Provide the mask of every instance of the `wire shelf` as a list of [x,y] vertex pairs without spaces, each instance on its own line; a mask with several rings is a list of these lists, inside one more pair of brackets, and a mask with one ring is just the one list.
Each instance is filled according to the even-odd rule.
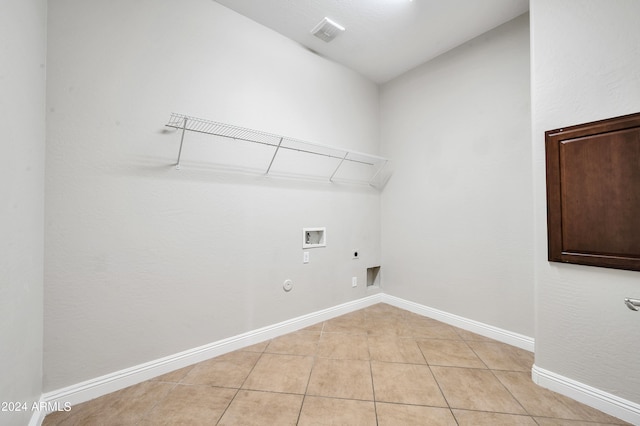
[[269,174],[280,150],[296,151],[300,153],[332,158],[336,160],[336,168],[328,178],[332,182],[337,176],[339,171],[345,162],[357,164],[371,168],[370,177],[365,181],[373,186],[376,179],[388,162],[386,158],[305,141],[260,131],[217,122],[176,113],[172,113],[169,120],[165,126],[182,131],[176,167],[179,170],[183,145],[186,132],[195,132],[274,147],[274,151],[269,164],[265,169],[265,174]]

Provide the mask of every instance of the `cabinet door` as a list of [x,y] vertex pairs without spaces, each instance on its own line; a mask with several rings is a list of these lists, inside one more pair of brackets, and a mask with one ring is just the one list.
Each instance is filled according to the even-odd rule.
[[640,113],[621,117],[548,131],[545,133],[546,143],[548,236],[548,261],[571,263],[632,270],[640,270]]

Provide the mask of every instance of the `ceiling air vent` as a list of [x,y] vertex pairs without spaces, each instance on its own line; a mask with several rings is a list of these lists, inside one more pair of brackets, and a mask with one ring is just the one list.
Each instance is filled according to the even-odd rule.
[[311,31],[312,34],[326,42],[332,41],[337,35],[345,30],[345,28],[330,19],[326,17],[316,25]]

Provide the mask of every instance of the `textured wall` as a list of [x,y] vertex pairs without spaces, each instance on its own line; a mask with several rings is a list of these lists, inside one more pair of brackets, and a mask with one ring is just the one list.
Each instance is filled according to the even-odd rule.
[[[237,160],[239,153],[228,153],[229,143],[187,135],[181,172],[170,166],[176,159],[180,135],[163,128],[172,111],[376,154],[379,147],[377,87],[352,71],[319,57],[287,39],[211,1],[128,0],[58,0],[49,5],[46,216],[44,388],[49,391],[284,320],[365,296],[366,267],[379,264],[380,194],[371,188],[300,180],[267,178],[248,169],[267,166],[261,147],[241,151],[246,161],[236,172],[226,169],[226,160]],[[302,265],[302,227],[327,226],[328,247],[311,250],[311,263]],[[281,285],[288,277],[294,281],[294,290],[285,294]],[[361,286],[351,289],[351,276],[359,276]],[[352,248],[360,250],[361,259],[352,261]]]
[[383,235],[382,239],[385,292],[435,308],[528,336],[533,336],[532,216],[531,179],[528,15],[523,15],[399,77],[381,88],[382,140],[384,154],[394,159],[394,174],[383,194]]
[[533,0],[531,4],[533,148],[534,158],[535,210],[536,328],[536,365],[550,371],[640,404],[640,371],[638,367],[640,315],[627,309],[623,302],[624,297],[640,297],[640,273],[634,272],[547,262],[544,134],[546,130],[608,118],[640,111],[640,28],[636,20],[640,13],[640,2],[633,0],[572,0],[560,2],[549,0]]
[[42,347],[43,247],[45,124],[46,2],[42,0],[4,0],[0,17],[0,120],[3,131],[2,140],[2,157],[0,161],[0,214],[2,218],[0,232],[0,402],[22,402],[28,405],[26,412],[0,412],[0,425],[15,425],[28,423],[31,413],[32,402],[39,400],[42,387]]

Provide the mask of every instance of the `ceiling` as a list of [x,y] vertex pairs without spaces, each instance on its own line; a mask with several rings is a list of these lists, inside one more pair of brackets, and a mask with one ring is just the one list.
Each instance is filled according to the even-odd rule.
[[[215,0],[219,3],[295,41],[315,52],[350,68],[377,83],[383,83],[483,33],[528,11],[529,0]],[[328,43],[312,35],[311,31],[326,16],[347,29]]]

